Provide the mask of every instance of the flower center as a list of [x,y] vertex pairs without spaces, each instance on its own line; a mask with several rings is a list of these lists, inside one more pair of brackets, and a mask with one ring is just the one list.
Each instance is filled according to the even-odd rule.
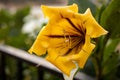
[[[65,56],[69,54],[71,52],[73,51],[71,50],[75,50],[75,54],[76,53],[80,52],[78,51],[81,50],[83,45],[84,45],[85,41],[86,29],[85,30],[83,26],[84,24],[81,25],[81,27],[78,23],[77,27],[69,18],[65,18],[69,23],[75,30],[75,31],[79,33],[79,35],[74,34],[74,33],[71,35],[64,35],[65,37],[65,43],[67,43],[68,49],[66,52],[66,54],[65,52],[63,56]],[[71,33],[68,31],[66,31],[66,33]],[[65,31],[64,30],[64,32],[65,32]]]
[[62,54],[62,56],[65,56],[72,52],[74,49],[75,53],[77,53],[81,50],[83,45],[84,45],[85,41],[86,30],[83,26],[83,24],[81,25],[78,24],[77,26],[68,18],[63,18],[67,20],[69,24],[73,27],[74,31],[78,33],[78,34],[73,33],[75,32],[71,32],[68,30],[63,30],[63,34],[65,35],[52,35],[54,34],[50,35],[46,35],[46,36],[51,38],[62,39],[60,40],[64,39],[64,42],[60,43],[62,42],[59,43],[59,41],[57,45],[56,43],[56,48],[60,48],[63,49],[67,47],[67,49],[64,53],[64,50],[62,53],[62,49],[60,54]]

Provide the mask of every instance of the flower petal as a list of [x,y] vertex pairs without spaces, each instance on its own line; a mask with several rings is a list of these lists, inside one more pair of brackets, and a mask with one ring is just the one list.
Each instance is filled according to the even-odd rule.
[[83,68],[86,62],[92,51],[95,47],[95,45],[90,42],[90,36],[88,35],[86,35],[86,39],[84,40],[86,40],[84,45],[82,49],[79,54],[79,58],[81,58],[77,60],[79,61],[77,61],[79,65],[80,68]]
[[76,4],[75,4],[68,6],[64,7],[66,6],[62,7],[52,7],[48,6],[50,7],[42,5],[41,7],[43,12],[46,18],[47,17],[51,17],[59,15],[59,13],[67,12],[66,11],[66,10],[74,12],[78,13],[76,12],[78,12],[78,8]]
[[78,71],[79,67],[77,63],[75,61],[74,63],[76,66],[76,68],[72,69],[70,73],[70,76],[67,75],[63,73],[63,76],[65,80],[73,80],[74,77],[76,72]]
[[[54,49],[49,49],[48,52],[49,52],[46,58],[46,59],[56,66],[57,67],[63,72],[67,75],[69,76],[72,69],[74,69],[76,67],[74,63],[71,61],[66,61],[66,59],[65,58],[58,55],[57,52],[59,52]],[[67,66],[66,67],[66,65],[67,65]]]
[[42,55],[45,54],[47,49],[49,45],[49,40],[48,42],[49,38],[45,36],[44,36],[47,32],[49,35],[50,31],[48,28],[50,27],[43,27],[41,31],[41,33],[40,31],[35,41],[32,46],[29,50],[30,53],[34,53],[38,55]]
[[88,8],[84,14],[84,22],[86,23],[84,23],[86,27],[87,33],[88,34],[89,34],[91,38],[95,38],[108,33],[108,32],[99,25],[94,18],[91,13],[90,9]]
[[90,36],[88,35],[86,35],[86,39],[84,40],[86,40],[84,45],[80,52],[77,54],[71,56],[70,55],[68,59],[74,61],[76,61],[81,69],[82,68],[83,68],[86,62],[92,51],[95,47],[95,45],[91,43],[90,42]]

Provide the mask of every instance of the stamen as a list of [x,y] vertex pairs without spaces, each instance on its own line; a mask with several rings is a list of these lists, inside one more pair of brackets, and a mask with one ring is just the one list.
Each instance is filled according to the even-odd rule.
[[64,37],[64,41],[66,45],[66,47],[71,48],[71,39],[70,35],[66,35],[66,32],[63,28]]
[[[69,42],[69,41],[66,37],[66,32],[63,28],[64,40],[63,46],[64,44],[65,42],[65,44]],[[68,46],[67,44],[66,47]]]
[[69,48],[71,48],[71,38],[69,34]]
[[65,43],[68,43],[69,41],[69,39],[65,39]]

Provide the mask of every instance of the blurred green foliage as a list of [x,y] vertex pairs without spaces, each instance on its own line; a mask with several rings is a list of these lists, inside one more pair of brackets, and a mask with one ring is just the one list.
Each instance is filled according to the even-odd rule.
[[27,50],[29,45],[27,45],[29,44],[25,42],[27,41],[28,43],[27,35],[23,34],[21,31],[21,29],[23,25],[24,24],[23,19],[27,14],[28,16],[28,14],[30,10],[30,9],[29,7],[25,7],[25,8],[17,10],[16,12],[12,14],[9,10],[5,9],[1,9],[0,12],[0,42],[5,44],[13,46],[19,48]]
[[119,28],[120,24],[120,4],[119,0],[113,0],[106,8],[103,12],[101,16],[101,21],[100,19],[101,26],[102,24],[104,28],[105,27],[109,32],[109,37],[112,38],[119,38],[120,36],[120,26]]

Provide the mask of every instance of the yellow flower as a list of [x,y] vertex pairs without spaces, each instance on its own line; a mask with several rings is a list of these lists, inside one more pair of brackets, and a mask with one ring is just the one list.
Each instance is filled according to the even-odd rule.
[[29,52],[32,53],[34,52],[35,53],[38,55],[42,55],[46,53],[46,52],[48,53],[46,57],[46,59],[56,66],[57,67],[64,73],[69,76],[72,69],[73,69],[76,67],[74,62],[78,63],[79,67],[82,68],[83,68],[86,62],[86,61],[94,48],[95,48],[95,46],[92,42],[91,44],[91,38],[95,38],[105,34],[108,32],[102,28],[96,21],[93,17],[89,8],[88,8],[84,14],[79,14],[78,11],[78,6],[75,4],[73,4],[73,5],[61,7],[50,7],[42,5],[41,7],[45,16],[46,17],[50,20],[49,21],[47,25],[43,27],[39,34],[38,34],[37,38],[34,43],[32,47],[30,48]]

